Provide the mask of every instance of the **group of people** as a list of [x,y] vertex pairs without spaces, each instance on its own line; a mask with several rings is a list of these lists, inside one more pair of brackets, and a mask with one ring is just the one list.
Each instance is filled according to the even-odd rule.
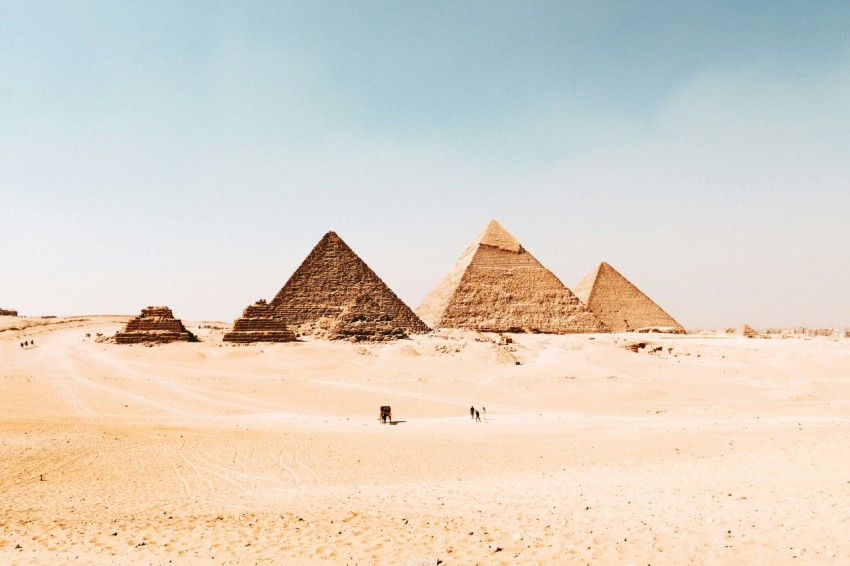
[[21,349],[26,348],[33,346],[34,346],[34,340],[29,340],[21,343],[20,344]]
[[[470,406],[470,413],[471,419],[472,419],[478,422],[482,422],[481,421],[480,411],[476,410],[474,406]],[[482,406],[481,412],[485,413],[484,414],[485,420],[486,418],[486,408]]]

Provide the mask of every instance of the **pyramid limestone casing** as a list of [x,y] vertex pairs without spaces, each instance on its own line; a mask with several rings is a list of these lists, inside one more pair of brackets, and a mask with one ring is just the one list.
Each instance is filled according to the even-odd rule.
[[256,303],[245,308],[240,318],[236,319],[232,331],[223,335],[223,341],[227,342],[242,343],[267,342],[288,342],[296,340],[295,334],[288,328],[284,317],[275,307],[264,300],[260,300]]
[[415,310],[422,320],[434,328],[463,328],[494,332],[587,333],[607,331],[605,327],[554,274],[539,263],[516,239],[494,220],[485,229],[467,248],[452,268]]
[[299,334],[309,334],[336,339],[379,341],[404,337],[409,334],[429,332],[429,328],[412,311],[336,233],[328,232],[318,243],[270,303]]
[[634,285],[607,263],[602,262],[579,282],[574,288],[576,295],[614,332],[627,332],[651,328],[681,333],[685,332],[684,328],[660,307]]
[[197,341],[196,337],[183,326],[181,320],[175,318],[170,308],[163,306],[149,306],[141,311],[141,315],[129,321],[123,331],[116,333],[115,338],[116,343],[123,344],[146,343],[165,343],[179,341]]

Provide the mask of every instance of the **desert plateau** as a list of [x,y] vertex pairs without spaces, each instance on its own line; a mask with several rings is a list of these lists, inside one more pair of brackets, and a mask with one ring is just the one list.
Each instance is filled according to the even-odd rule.
[[[184,323],[202,341],[130,346],[103,341],[127,325],[128,316],[83,316],[49,319],[0,317],[0,446],[2,510],[0,517],[0,561],[7,563],[270,564],[445,564],[592,563],[642,564],[843,563],[849,559],[850,441],[850,338],[817,336],[749,338],[733,334],[500,334],[450,329],[391,342],[361,343],[304,338],[294,343],[231,345],[221,340],[229,325],[210,321]],[[392,406],[392,425],[379,422],[381,405]],[[470,417],[470,405],[480,410],[481,422]]]

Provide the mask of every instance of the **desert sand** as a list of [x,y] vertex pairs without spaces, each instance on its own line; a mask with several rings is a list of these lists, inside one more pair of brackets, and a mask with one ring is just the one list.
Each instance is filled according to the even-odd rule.
[[[112,335],[128,321],[127,316],[85,316],[54,319],[0,318],[0,495],[0,563],[278,564],[449,564],[588,563],[635,564],[850,563],[850,339],[749,339],[738,336],[616,334],[576,335],[512,335],[514,343],[501,346],[498,335],[445,330],[396,342],[366,345],[316,340],[235,346],[220,341],[228,323],[184,322],[204,342],[125,346],[97,341],[97,334]],[[394,426],[378,422],[379,405],[392,405]],[[470,420],[469,405],[487,409],[480,423]],[[622,346],[639,341],[652,343],[635,354]]]

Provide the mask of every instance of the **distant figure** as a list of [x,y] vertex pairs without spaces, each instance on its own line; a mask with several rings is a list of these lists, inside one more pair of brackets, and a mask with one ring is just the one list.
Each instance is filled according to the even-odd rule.
[[20,343],[20,347],[23,348],[24,346],[24,344],[22,343]]
[[486,407],[482,407],[482,412],[484,416],[485,421],[486,419]]
[[480,422],[481,422],[479,411],[476,410],[475,413],[475,421]]
[[474,406],[471,406],[470,409],[470,413],[471,419],[474,419],[475,414],[475,410]]

